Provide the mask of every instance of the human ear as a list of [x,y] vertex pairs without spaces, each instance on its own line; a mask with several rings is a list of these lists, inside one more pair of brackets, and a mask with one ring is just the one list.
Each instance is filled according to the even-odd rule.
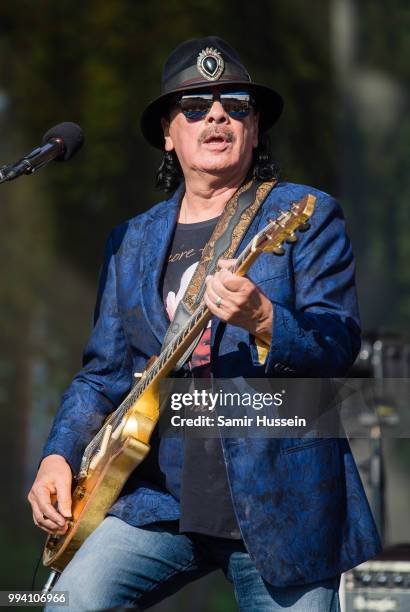
[[165,151],[171,152],[170,151],[174,150],[174,146],[173,143],[172,138],[170,135],[170,122],[165,117],[161,118],[161,123],[164,135],[165,145]]

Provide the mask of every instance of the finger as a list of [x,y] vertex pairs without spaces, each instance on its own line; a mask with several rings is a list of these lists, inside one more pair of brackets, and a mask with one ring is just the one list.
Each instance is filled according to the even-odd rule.
[[61,526],[64,526],[65,522],[64,518],[53,506],[50,501],[50,492],[48,488],[44,486],[39,486],[36,492],[36,501],[39,509],[42,515],[46,515],[49,519]]
[[246,276],[240,276],[237,274],[233,274],[228,270],[222,270],[215,274],[215,278],[219,279],[225,287],[231,291],[237,292],[244,291],[250,292],[251,288],[257,286]]
[[226,315],[220,305],[218,308],[215,303],[211,300],[207,294],[206,295],[205,293],[204,298],[205,303],[212,314],[218,317],[221,321],[226,321]]
[[[229,302],[229,297],[228,293],[221,284],[217,285],[213,278],[207,282],[207,285],[205,295],[207,295],[211,303],[212,303],[215,307],[219,297],[223,302],[224,300],[225,305]],[[221,308],[220,304],[217,308]],[[219,285],[219,291],[217,290]],[[216,284],[216,288],[215,287]]]
[[213,275],[212,278],[220,280],[226,287],[232,291],[240,291],[251,288],[249,287],[254,284],[248,277],[235,274],[226,268],[222,268]]
[[226,269],[230,268],[231,269],[233,268],[237,260],[235,259],[219,259],[217,265],[217,270]]
[[230,290],[224,285],[222,280],[218,276],[212,277],[211,276],[211,280],[206,284],[209,289],[210,298],[216,300],[218,296],[224,301],[225,305],[232,304],[230,305],[235,306],[239,297],[240,297],[238,293]]
[[33,520],[36,525],[41,528],[45,528],[48,530],[55,532],[62,529],[62,526],[57,524],[56,522],[48,518],[44,518],[44,516],[36,502],[33,502],[32,506],[33,514]]
[[63,528],[60,527],[56,528],[47,525],[45,521],[44,520],[42,524],[37,524],[37,527],[48,534],[48,535],[55,536],[60,536],[64,535],[67,531],[68,527],[68,525],[67,525]]
[[217,311],[210,309],[213,313],[219,316],[221,310],[223,310],[225,315],[224,320],[228,321],[231,316],[236,316],[238,312],[242,309],[244,302],[244,292],[232,292],[225,287],[216,277],[207,277],[207,287],[206,291],[212,303],[216,305]]
[[223,286],[227,289],[232,292],[237,292],[248,291],[250,287],[249,285],[250,281],[243,277],[233,274],[226,270],[223,270],[215,275],[215,279],[221,282]]
[[64,527],[57,526],[56,527],[54,522],[48,519],[42,519],[41,522],[39,521],[37,526],[51,535],[60,535],[65,533],[68,527],[66,524]]
[[33,521],[36,526],[37,527],[41,529],[50,535],[56,535],[57,533],[57,529],[49,529],[39,524],[33,512]]
[[66,517],[71,517],[72,496],[71,493],[71,481],[63,480],[65,481],[56,481],[58,508],[61,514]]

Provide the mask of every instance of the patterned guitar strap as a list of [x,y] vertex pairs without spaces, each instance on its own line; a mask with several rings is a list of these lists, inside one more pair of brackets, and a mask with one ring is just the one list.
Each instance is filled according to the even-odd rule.
[[[276,180],[263,182],[252,179],[240,187],[228,202],[210,238],[203,251],[201,259],[182,298],[179,303],[165,337],[161,351],[165,348],[182,329],[201,302],[205,291],[205,278],[216,271],[217,263],[220,258],[228,259],[232,258],[241,241],[257,212],[267,196],[276,183]],[[196,346],[203,332],[201,332],[175,366],[175,370],[182,368]]]

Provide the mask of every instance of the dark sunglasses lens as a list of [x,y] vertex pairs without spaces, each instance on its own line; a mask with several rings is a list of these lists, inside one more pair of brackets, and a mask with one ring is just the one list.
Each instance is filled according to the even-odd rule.
[[226,112],[233,118],[238,118],[238,119],[246,117],[249,113],[251,104],[250,96],[246,93],[242,94],[243,93],[234,94],[228,93],[226,94],[221,94],[221,102]]
[[182,96],[180,102],[180,106],[181,110],[186,117],[191,120],[195,120],[203,118],[207,113],[211,107],[213,102],[213,98],[212,94],[208,95],[200,95]]
[[[182,96],[178,104],[186,118],[192,121],[203,119],[209,111],[213,103],[214,98],[212,94],[194,94]],[[249,113],[252,102],[249,93],[244,92],[230,93],[221,93],[220,98],[221,103],[225,111],[233,118],[240,119],[246,117]]]

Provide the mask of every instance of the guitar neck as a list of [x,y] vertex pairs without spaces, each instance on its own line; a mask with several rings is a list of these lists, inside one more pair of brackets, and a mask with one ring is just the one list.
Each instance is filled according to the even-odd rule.
[[[261,232],[257,233],[251,242],[245,247],[236,260],[232,270],[234,274],[241,276],[245,275],[257,257],[263,252],[271,252],[277,255],[283,255],[282,244],[286,239],[291,242],[296,241],[295,229],[305,230],[309,226],[305,224],[313,212],[316,198],[309,194],[297,203],[287,212],[281,211],[278,217],[270,222]],[[183,328],[163,350],[154,363],[145,371],[142,379],[131,391],[117,410],[121,417],[128,411],[148,387],[169,374],[191,344],[206,325],[213,315],[202,301]]]
[[[144,377],[134,388],[126,399],[126,401],[130,400],[131,404],[135,402],[142,393],[146,390],[149,385],[166,376],[170,373],[188,348],[198,335],[205,327],[212,317],[212,314],[204,302],[202,301],[181,330],[164,349],[151,367],[144,373]],[[247,272],[255,259],[259,255],[260,251],[252,250],[252,243],[244,249],[236,261],[232,271],[234,274],[242,276]]]
[[[126,414],[133,408],[143,393],[152,385],[157,385],[158,381],[170,374],[178,362],[212,317],[212,314],[202,300],[182,329],[169,343],[162,351],[154,363],[145,370],[141,379],[132,389],[117,409],[109,416],[104,425],[87,447],[84,454],[80,472],[80,476],[87,472],[91,456],[100,447],[108,426],[113,430],[117,428]],[[231,271],[238,276],[243,276],[249,269],[257,257],[263,252],[271,252],[277,255],[283,254],[282,244],[286,239],[291,242],[297,239],[294,233],[296,229],[307,229],[306,222],[313,212],[316,197],[308,195],[286,212],[281,212],[279,216],[254,237],[237,258]]]

